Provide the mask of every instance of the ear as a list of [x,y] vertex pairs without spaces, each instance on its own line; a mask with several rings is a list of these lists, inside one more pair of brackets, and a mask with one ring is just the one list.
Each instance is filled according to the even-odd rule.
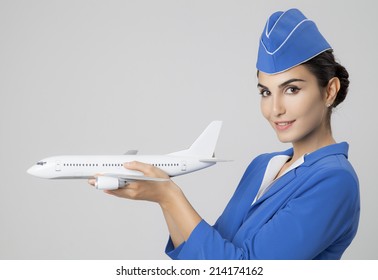
[[336,98],[340,88],[340,82],[339,78],[335,77],[332,77],[334,78],[330,79],[326,88],[326,101],[325,99],[326,105],[327,107],[331,106],[334,102]]

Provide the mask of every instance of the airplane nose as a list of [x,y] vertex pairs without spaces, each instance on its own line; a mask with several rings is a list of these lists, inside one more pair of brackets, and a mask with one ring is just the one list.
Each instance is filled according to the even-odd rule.
[[27,173],[36,177],[43,178],[51,178],[47,175],[50,175],[45,171],[49,171],[44,167],[42,167],[40,166],[35,165],[31,167],[27,170]]
[[31,175],[36,176],[36,166],[34,166],[30,167],[27,171],[27,173]]

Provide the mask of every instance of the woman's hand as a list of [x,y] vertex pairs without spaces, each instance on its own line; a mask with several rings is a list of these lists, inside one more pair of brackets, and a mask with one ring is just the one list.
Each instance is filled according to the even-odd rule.
[[[113,190],[108,190],[104,191],[105,193],[119,197],[124,198],[136,200],[143,200],[155,202],[162,204],[167,203],[172,193],[179,190],[179,187],[170,180],[161,182],[149,181],[138,180],[127,184],[125,187],[119,189]],[[169,179],[169,176],[165,172],[158,168],[151,165],[135,161],[123,164],[125,168],[128,169],[142,172],[146,176],[156,178],[160,178]]]
[[[162,209],[174,245],[177,246],[186,240],[190,235],[193,230],[201,220],[201,218],[191,205],[179,187],[171,180],[159,182],[157,181],[141,181],[133,181],[122,188],[114,190],[105,190],[104,192],[118,197],[136,200],[144,200],[158,203]],[[158,168],[151,165],[135,161],[133,162],[125,163],[124,166],[127,169],[134,170],[142,172],[146,176],[156,178],[162,178],[169,179],[169,176],[165,172]],[[89,183],[94,185],[94,180],[90,180]]]

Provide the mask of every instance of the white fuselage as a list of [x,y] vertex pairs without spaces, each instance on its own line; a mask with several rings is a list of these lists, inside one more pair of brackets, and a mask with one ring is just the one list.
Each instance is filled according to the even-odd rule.
[[123,165],[128,162],[137,161],[152,165],[162,170],[171,177],[185,174],[209,167],[220,161],[214,157],[214,151],[222,123],[221,121],[215,121],[209,124],[209,125],[188,149],[165,155],[137,155],[135,150],[131,150],[123,155],[91,155],[83,156],[77,155],[49,157],[37,162],[37,163],[26,171],[30,174],[41,178],[52,179],[89,179],[94,178],[96,182],[95,185],[97,189],[105,190],[116,189],[125,186],[129,183],[137,180],[152,181],[165,181],[168,179],[160,178],[151,178],[138,171],[128,170]]
[[201,162],[198,158],[191,156],[184,156],[162,155],[153,156],[135,155],[87,155],[83,156],[75,155],[70,156],[59,156],[46,158],[38,162],[26,171],[30,174],[41,178],[52,179],[78,179],[93,178],[104,173],[111,173],[129,175],[144,175],[136,171],[129,170],[123,167],[124,162],[138,161],[156,166],[164,171],[171,177],[182,175],[205,168],[215,164],[215,162]]

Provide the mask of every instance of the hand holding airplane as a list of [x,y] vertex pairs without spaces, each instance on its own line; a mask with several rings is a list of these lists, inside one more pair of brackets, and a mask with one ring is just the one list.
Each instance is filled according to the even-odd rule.
[[157,167],[163,171],[170,177],[178,176],[203,169],[212,166],[217,162],[224,161],[214,157],[214,152],[222,124],[222,121],[213,121],[188,149],[164,155],[137,155],[137,151],[131,150],[123,155],[93,155],[81,156],[77,155],[49,157],[37,162],[36,164],[27,170],[28,173],[37,177],[49,179],[94,179],[96,188],[102,190],[113,190],[124,187],[129,182],[139,181],[137,180],[160,182],[168,181],[170,179],[164,178],[158,178],[145,176],[142,172],[124,168],[124,163],[137,161]]
[[[162,206],[165,203],[169,202],[173,195],[176,202],[178,198],[174,193],[181,190],[179,186],[174,183],[166,173],[162,170],[149,164],[144,163],[136,161],[124,163],[124,167],[129,170],[133,170],[141,172],[146,176],[153,178],[161,178],[167,180],[158,182],[154,181],[145,181],[141,180],[129,181],[127,182],[127,186],[123,187],[113,190],[104,190],[105,193],[122,198],[137,200],[143,200],[157,203]],[[95,186],[96,179],[89,179],[88,182],[90,185]]]

